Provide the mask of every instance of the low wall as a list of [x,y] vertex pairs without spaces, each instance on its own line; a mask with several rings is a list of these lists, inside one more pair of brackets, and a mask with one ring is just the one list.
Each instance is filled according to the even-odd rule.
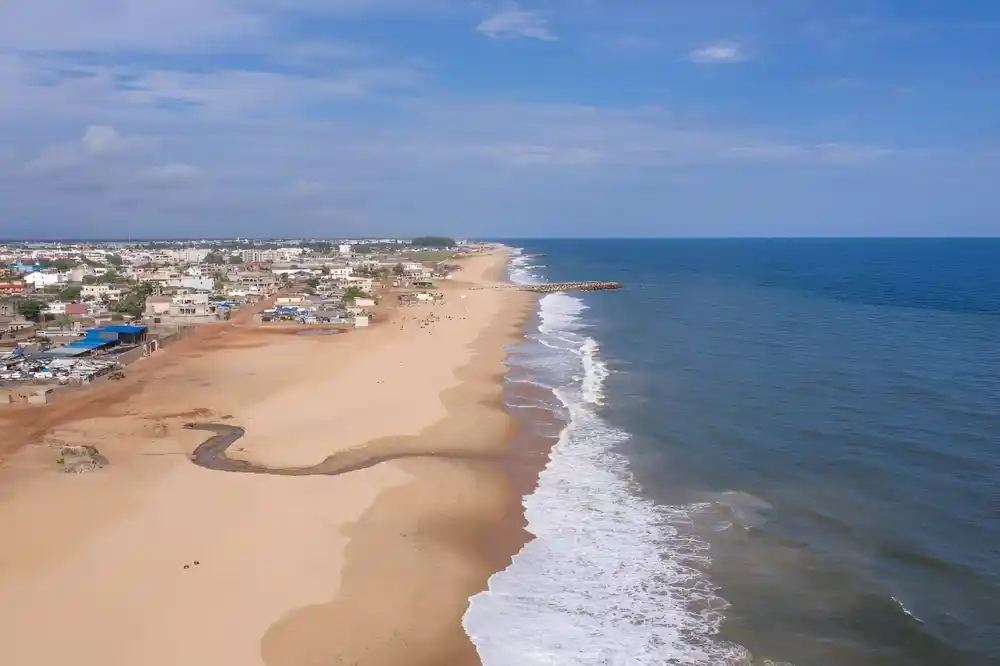
[[145,355],[145,348],[141,345],[124,353],[115,356],[116,360],[124,366],[132,363]]
[[164,331],[160,330],[154,332],[157,340],[157,344],[160,349],[164,348],[187,337],[192,334],[194,330],[194,326],[183,326],[173,329]]

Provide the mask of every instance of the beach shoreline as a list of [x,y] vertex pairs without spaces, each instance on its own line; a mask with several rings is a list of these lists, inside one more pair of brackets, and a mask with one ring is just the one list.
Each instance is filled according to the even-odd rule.
[[[264,664],[271,666],[316,663],[474,665],[480,660],[460,623],[471,596],[485,588],[489,576],[506,565],[527,539],[520,494],[540,465],[511,467],[518,424],[502,406],[505,348],[522,337],[535,297],[511,290],[469,290],[470,286],[494,285],[507,267],[505,251],[469,258],[454,282],[442,288],[445,304],[399,308],[377,327],[340,336],[262,335],[251,327],[229,326],[206,331],[138,365],[125,384],[26,416],[12,411],[0,416],[9,432],[25,440],[1,468],[0,529],[18,538],[21,548],[0,555],[0,627],[0,661],[29,665],[72,659],[79,664]],[[182,427],[186,421],[230,423],[247,429],[232,455],[272,467],[315,464],[335,455],[401,457],[341,475],[298,478],[222,472],[198,468],[186,459],[208,435]],[[107,469],[88,475],[57,474],[53,461],[61,445],[95,443],[111,462]],[[103,644],[95,638],[122,626],[130,630]],[[63,641],[44,640],[52,625],[61,627]]]

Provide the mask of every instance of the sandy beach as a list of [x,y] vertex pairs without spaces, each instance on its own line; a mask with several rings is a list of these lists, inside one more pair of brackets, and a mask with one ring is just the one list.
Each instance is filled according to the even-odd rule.
[[[501,461],[516,427],[500,404],[504,346],[518,339],[533,298],[521,292],[469,288],[494,283],[504,274],[504,252],[469,257],[455,280],[441,286],[442,304],[389,307],[375,327],[337,335],[298,335],[294,329],[254,327],[242,320],[205,328],[186,340],[130,367],[126,380],[97,386],[44,407],[13,407],[0,414],[0,526],[6,546],[0,550],[0,663],[21,666],[73,663],[83,666],[320,665],[344,664],[461,666],[479,661],[460,624],[468,600],[522,543],[519,495]],[[247,434],[230,447],[227,455],[273,469],[306,468],[299,476],[236,473],[198,468],[189,456],[210,434],[182,427],[190,421],[223,423],[245,428]],[[55,463],[64,444],[93,444],[111,463],[91,474],[63,474]]]

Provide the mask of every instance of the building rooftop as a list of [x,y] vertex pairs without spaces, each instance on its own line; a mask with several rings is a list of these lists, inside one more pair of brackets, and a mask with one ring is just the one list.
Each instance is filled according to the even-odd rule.
[[123,325],[109,325],[102,328],[102,330],[109,332],[127,334],[132,334],[134,335],[143,333],[147,330],[147,326]]

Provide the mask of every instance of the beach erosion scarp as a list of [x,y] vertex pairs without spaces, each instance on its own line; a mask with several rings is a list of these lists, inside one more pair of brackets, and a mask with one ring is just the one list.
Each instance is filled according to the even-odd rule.
[[[270,666],[328,663],[472,666],[480,661],[460,622],[471,596],[484,588],[490,573],[503,568],[525,539],[519,495],[510,481],[509,448],[516,425],[501,406],[504,348],[519,338],[534,296],[514,291],[470,289],[499,281],[508,257],[501,251],[468,258],[458,278],[443,287],[444,303],[395,308],[376,327],[340,336],[277,335],[235,325],[136,364],[127,381],[75,408],[55,404],[52,412],[13,410],[0,417],[7,432],[31,434],[32,439],[6,457],[0,471],[0,527],[19,548],[0,551],[0,662],[29,666],[69,662],[81,665],[263,664]],[[231,473],[197,467],[188,458],[209,434],[183,427],[193,421],[231,423],[247,432],[226,454],[266,467],[313,466],[332,456],[385,458],[384,462],[342,475],[288,476]],[[110,465],[91,475],[59,475],[53,465],[61,446],[96,444]],[[45,423],[44,433],[27,422]]]

